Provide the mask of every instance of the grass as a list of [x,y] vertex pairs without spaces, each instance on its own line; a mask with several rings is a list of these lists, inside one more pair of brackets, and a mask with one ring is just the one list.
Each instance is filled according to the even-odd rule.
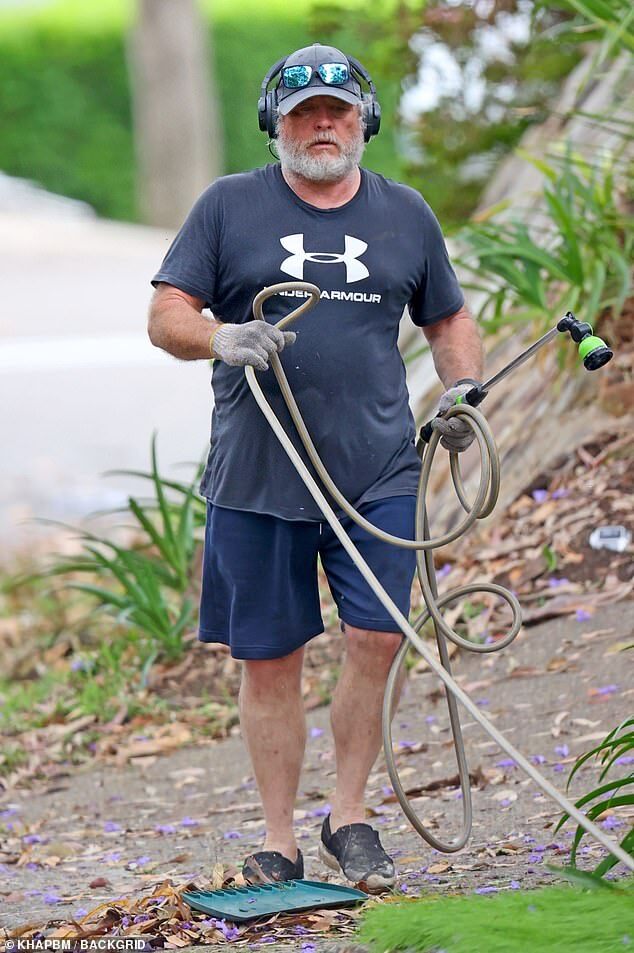
[[398,905],[386,904],[377,905],[367,913],[361,929],[361,940],[368,944],[372,953],[390,953],[400,951],[427,953],[613,953],[634,944],[634,880],[619,888],[605,886],[586,892],[572,887],[548,887],[533,891],[509,891],[492,897],[472,895],[450,898],[409,901]]

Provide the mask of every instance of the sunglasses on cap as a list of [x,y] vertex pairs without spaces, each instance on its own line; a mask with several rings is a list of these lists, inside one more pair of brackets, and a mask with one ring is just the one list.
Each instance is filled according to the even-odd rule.
[[349,65],[342,63],[325,63],[315,68],[308,65],[298,65],[286,67],[281,70],[282,84],[289,89],[299,89],[308,86],[315,70],[325,85],[339,86],[346,84],[350,78]]

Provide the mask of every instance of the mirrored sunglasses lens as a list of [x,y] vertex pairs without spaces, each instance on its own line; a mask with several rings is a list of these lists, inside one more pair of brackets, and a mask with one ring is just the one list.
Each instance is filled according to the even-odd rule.
[[343,85],[349,80],[349,70],[347,64],[337,63],[323,64],[318,67],[318,72],[324,83],[331,85]]
[[285,68],[282,72],[283,83],[286,88],[301,88],[306,86],[310,81],[312,73],[312,67],[299,65]]

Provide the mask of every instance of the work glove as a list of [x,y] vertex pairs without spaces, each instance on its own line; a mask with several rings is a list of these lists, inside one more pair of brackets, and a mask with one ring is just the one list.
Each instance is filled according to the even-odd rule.
[[226,323],[221,325],[212,335],[210,342],[211,353],[231,366],[242,366],[249,365],[259,370],[266,371],[269,367],[268,360],[272,353],[282,351],[286,345],[293,344],[296,338],[295,332],[283,331],[262,320],[253,320],[243,324]]
[[[465,419],[457,416],[447,420],[440,416],[436,416],[432,422],[432,426],[442,434],[440,442],[443,447],[454,452],[462,452],[470,446],[475,436],[473,429]],[[475,380],[464,379],[457,382],[441,396],[438,407],[437,414],[442,415],[454,405],[458,397],[463,396],[474,387],[480,385]]]

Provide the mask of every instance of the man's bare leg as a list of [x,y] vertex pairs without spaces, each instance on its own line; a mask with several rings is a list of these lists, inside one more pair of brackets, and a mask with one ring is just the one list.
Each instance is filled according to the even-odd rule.
[[[346,656],[331,707],[331,721],[335,745],[337,773],[336,790],[331,814],[330,825],[332,834],[341,825],[366,822],[365,807],[365,791],[367,780],[382,744],[382,707],[386,680],[393,659],[401,643],[401,633],[362,630],[345,624]],[[404,681],[404,672],[399,679],[396,701]]]
[[293,830],[293,811],[297,793],[306,740],[305,714],[301,692],[301,677],[304,649],[302,647],[287,656],[269,660],[247,660],[243,662],[242,679],[239,696],[240,723],[243,737],[250,755],[264,811],[266,836],[263,849],[278,851],[293,862],[297,856],[297,846]]

